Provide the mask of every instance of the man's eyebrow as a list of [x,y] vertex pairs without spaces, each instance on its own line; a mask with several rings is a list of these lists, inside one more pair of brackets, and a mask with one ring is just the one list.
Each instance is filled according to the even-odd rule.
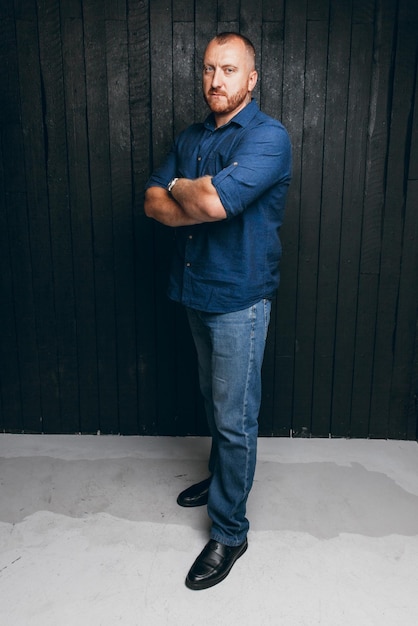
[[[238,66],[231,62],[232,63],[224,63],[219,67],[224,68],[233,68],[238,69]],[[209,62],[206,62],[208,63],[203,62],[203,67],[214,67],[217,65]]]

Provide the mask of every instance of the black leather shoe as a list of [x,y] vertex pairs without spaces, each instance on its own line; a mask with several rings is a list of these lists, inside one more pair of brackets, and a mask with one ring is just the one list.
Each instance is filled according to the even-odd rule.
[[217,584],[226,578],[235,562],[246,550],[248,546],[247,539],[241,544],[235,547],[226,546],[211,539],[207,544],[192,566],[186,578],[186,586],[193,590],[199,590],[208,588]]
[[209,488],[211,481],[211,477],[210,477],[198,483],[193,485],[187,489],[180,493],[177,499],[177,503],[181,506],[186,507],[194,507],[201,506],[207,504],[208,500],[208,494]]

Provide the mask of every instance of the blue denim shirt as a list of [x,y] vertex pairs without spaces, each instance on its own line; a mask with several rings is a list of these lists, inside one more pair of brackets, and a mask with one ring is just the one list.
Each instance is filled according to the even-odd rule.
[[209,174],[227,214],[226,220],[176,228],[176,240],[169,282],[168,297],[188,307],[207,312],[224,313],[245,309],[263,298],[272,298],[279,284],[279,263],[281,255],[279,232],[283,219],[286,196],[291,176],[291,148],[288,135],[283,125],[260,111],[256,102],[252,101],[224,126],[216,129],[212,114],[202,123],[192,125],[179,135],[163,165],[154,172],[148,182],[147,187],[156,186],[165,187],[173,177],[196,178]]

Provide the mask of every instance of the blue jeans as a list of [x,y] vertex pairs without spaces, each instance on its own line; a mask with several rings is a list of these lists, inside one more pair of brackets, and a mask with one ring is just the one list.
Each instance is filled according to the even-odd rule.
[[237,546],[245,540],[250,525],[246,517],[246,503],[253,481],[256,462],[258,427],[258,417],[261,400],[261,370],[272,302],[264,299],[247,309],[227,314],[214,314],[187,309],[188,319],[198,355],[199,379],[212,440],[212,445],[208,469],[212,475],[208,499],[208,514],[212,522],[211,538],[229,546]]

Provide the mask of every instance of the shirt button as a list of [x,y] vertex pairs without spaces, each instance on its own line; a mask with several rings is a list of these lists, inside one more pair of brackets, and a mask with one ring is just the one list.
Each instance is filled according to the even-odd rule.
[[189,262],[187,262],[186,265],[186,267],[191,267],[191,263]]
[[193,239],[193,235],[191,233],[188,237],[189,240],[192,240]]
[[198,156],[197,159],[199,161],[201,161],[202,157],[200,156]]

